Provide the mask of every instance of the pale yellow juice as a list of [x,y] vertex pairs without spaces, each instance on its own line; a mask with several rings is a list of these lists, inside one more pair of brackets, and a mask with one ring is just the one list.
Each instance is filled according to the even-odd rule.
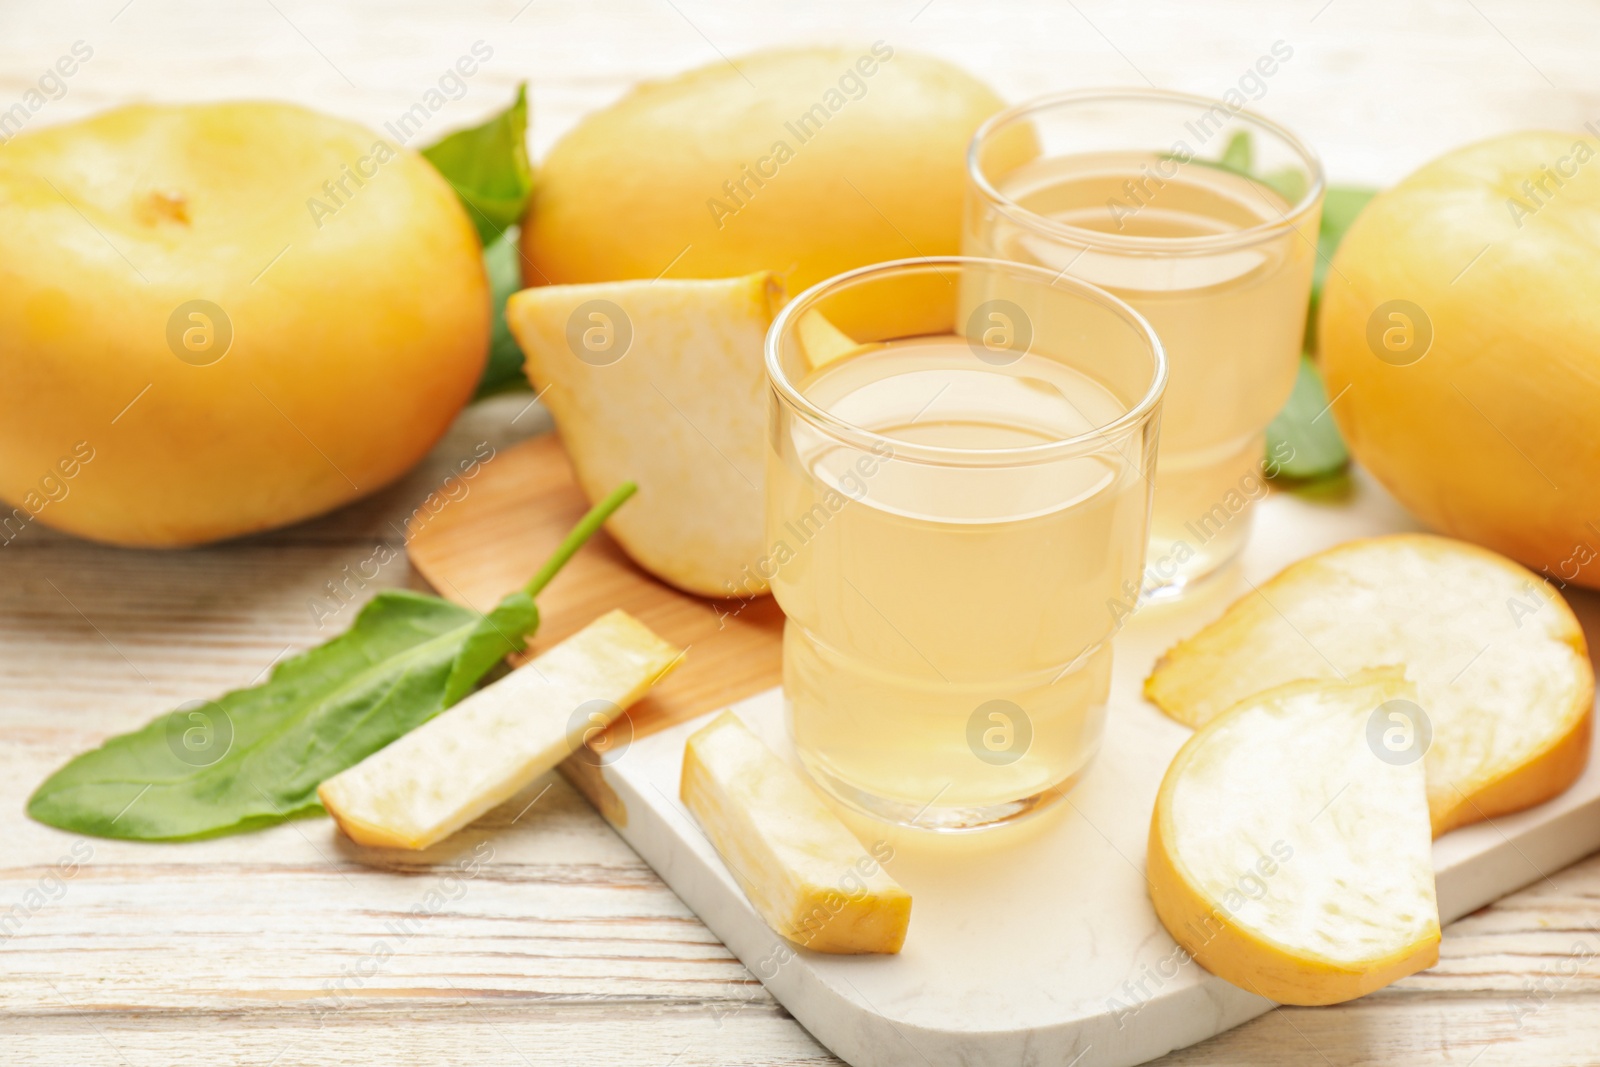
[[[1169,364],[1147,567],[1147,587],[1182,585],[1215,570],[1239,551],[1248,533],[1251,506],[1266,492],[1263,477],[1264,430],[1289,396],[1297,371],[1314,257],[1316,215],[1309,218],[1309,234],[1289,227],[1251,244],[1226,244],[1226,236],[1283,219],[1292,205],[1261,181],[1212,165],[1142,152],[1104,152],[1036,160],[1011,171],[995,183],[1000,193],[1034,214],[1085,231],[1143,242],[1076,240],[1062,231],[1036,232],[992,212],[970,221],[966,252],[1043,265],[1109,290],[1147,317],[1165,348]],[[1176,238],[1220,238],[1226,247],[1163,248],[1163,241]]]
[[[836,795],[889,818],[931,826],[961,825],[1008,817],[1054,798],[1085,767],[1099,744],[1119,606],[1139,581],[1149,491],[1136,441],[1034,463],[994,465],[982,453],[1059,441],[1106,426],[1131,406],[1087,373],[1032,353],[1007,366],[989,366],[957,335],[903,339],[821,368],[799,384],[802,395],[826,412],[889,439],[870,452],[844,444],[805,420],[775,418],[768,464],[768,533],[777,567],[772,589],[786,614],[784,681],[797,749],[814,777]],[[916,446],[971,450],[972,464],[925,463]]]

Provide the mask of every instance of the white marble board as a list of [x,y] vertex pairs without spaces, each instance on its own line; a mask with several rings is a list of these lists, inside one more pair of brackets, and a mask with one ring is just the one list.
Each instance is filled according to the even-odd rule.
[[[1164,717],[1140,696],[1142,681],[1159,653],[1212,618],[1236,597],[1295,559],[1355,537],[1417,528],[1383,491],[1359,474],[1349,499],[1321,504],[1278,493],[1261,502],[1253,538],[1239,566],[1184,601],[1138,611],[1116,638],[1116,663],[1104,750],[1083,781],[1055,811],[1017,827],[960,840],[889,830],[865,819],[852,824],[863,838],[884,837],[896,850],[888,869],[914,895],[913,916],[905,949],[897,956],[837,957],[795,949],[765,926],[677,798],[683,743],[705,717],[637,741],[602,771],[626,813],[614,820],[617,830],[816,1038],[855,1067],[984,1067],[1021,1064],[1126,1067],[1208,1038],[1271,1009],[1272,1004],[1209,974],[1181,954],[1152,911],[1143,881],[1146,838],[1155,794],[1167,764],[1191,731]],[[1449,833],[1434,848],[1441,917],[1446,923],[1600,848],[1600,760],[1592,760],[1583,778],[1566,794],[1538,808]],[[742,719],[779,752],[791,757],[779,690],[771,690],[735,706]],[[1593,645],[1600,628],[1600,600],[1583,593],[1571,598]]]

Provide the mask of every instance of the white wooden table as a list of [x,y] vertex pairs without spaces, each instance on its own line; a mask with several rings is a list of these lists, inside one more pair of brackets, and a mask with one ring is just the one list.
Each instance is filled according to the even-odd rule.
[[[479,441],[501,445],[548,427],[542,412],[513,396],[471,409],[430,460],[403,483],[321,521],[209,550],[161,554],[102,549],[34,527],[0,551],[0,1064],[394,1064],[785,1064],[834,1062],[562,781],[552,775],[424,861],[377,870],[356,862],[324,819],[182,847],[84,840],[34,824],[21,814],[27,794],[62,759],[182,702],[251,682],[283,654],[326,638],[351,609],[320,631],[308,603],[341,570],[400,540],[394,525]],[[1145,82],[1219,95],[1277,39],[1295,49],[1258,104],[1319,146],[1334,180],[1386,182],[1450,146],[1522,126],[1574,127],[1599,116],[1600,5],[1497,0],[1163,3],[813,0],[802,7],[682,0],[320,4],[304,0],[55,0],[0,6],[0,110],[10,106],[78,39],[95,53],[32,121],[59,122],[126,100],[283,96],[379,125],[408,107],[478,39],[495,50],[463,96],[434,117],[440,133],[502,107],[519,79],[531,82],[536,151],[633,81],[781,42],[881,39],[962,61],[1013,99],[1053,89]],[[1188,1064],[1600,1064],[1600,859],[1592,858],[1447,928],[1438,967],[1342,1008],[1280,1010],[1164,1062]],[[369,587],[418,585],[400,556]],[[430,915],[413,933],[394,933],[397,918],[420,903]],[[493,855],[471,879],[456,868],[479,847]]]

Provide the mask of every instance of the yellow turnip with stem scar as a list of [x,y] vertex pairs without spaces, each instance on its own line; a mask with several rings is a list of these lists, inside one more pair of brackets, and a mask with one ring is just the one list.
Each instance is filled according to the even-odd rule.
[[181,546],[237,536],[317,515],[393,482],[429,450],[471,395],[483,368],[490,326],[488,288],[476,233],[450,186],[423,158],[358,125],[285,103],[232,103],[126,106],[74,123],[30,129],[8,142],[0,159],[0,432],[0,539],[10,540],[35,521],[99,541],[136,546]]

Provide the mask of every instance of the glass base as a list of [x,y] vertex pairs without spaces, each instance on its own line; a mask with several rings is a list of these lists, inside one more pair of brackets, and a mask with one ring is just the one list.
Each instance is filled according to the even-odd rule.
[[1160,537],[1154,529],[1147,551],[1147,559],[1140,599],[1142,603],[1170,602],[1186,595],[1216,576],[1241,555],[1248,542],[1254,516],[1252,509],[1242,514],[1228,527],[1219,531],[1207,541],[1200,542],[1192,529],[1185,529],[1177,536]]
[[1242,544],[1230,554],[1211,562],[1208,567],[1191,574],[1180,574],[1164,584],[1144,586],[1140,594],[1140,604],[1171,603],[1193,593],[1224,573],[1230,564],[1239,557],[1243,548]]
[[876,795],[845,782],[802,757],[801,762],[809,778],[826,794],[853,811],[877,820],[910,829],[943,833],[971,833],[1010,825],[1048,809],[1061,800],[1081,779],[1088,765],[1067,778],[1032,795],[994,804],[941,806],[935,801],[920,806]]

